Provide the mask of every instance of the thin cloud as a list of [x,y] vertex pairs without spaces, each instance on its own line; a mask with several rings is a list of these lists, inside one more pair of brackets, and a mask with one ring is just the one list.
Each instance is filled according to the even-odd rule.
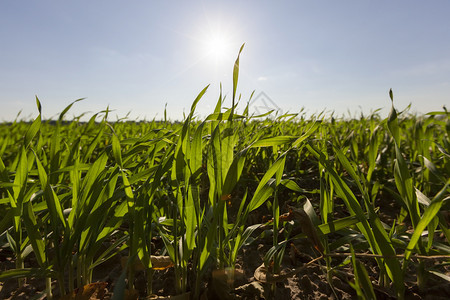
[[436,75],[448,72],[450,71],[450,60],[442,60],[440,61],[435,61],[416,65],[396,72],[400,75],[407,76],[425,76]]

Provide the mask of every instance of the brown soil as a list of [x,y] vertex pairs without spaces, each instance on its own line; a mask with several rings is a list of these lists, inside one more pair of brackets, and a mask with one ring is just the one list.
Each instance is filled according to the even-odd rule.
[[[300,272],[275,283],[265,283],[258,281],[254,273],[263,262],[264,256],[271,247],[271,238],[261,238],[259,242],[248,245],[243,248],[237,262],[234,283],[227,284],[225,273],[220,271],[210,272],[215,275],[207,278],[203,286],[203,292],[201,299],[355,299],[357,294],[347,282],[354,280],[351,264],[341,267],[331,274],[331,282],[327,280],[325,260],[318,260],[314,263],[308,264],[311,260],[319,256],[306,240],[299,240],[287,246],[281,268],[283,273],[304,266]],[[94,272],[94,282],[102,282],[96,286],[100,289],[92,293],[90,297],[82,298],[79,291],[80,298],[72,297],[67,297],[63,299],[111,299],[114,286],[122,271],[119,257],[117,256],[96,268]],[[165,270],[156,271],[153,277],[153,295],[146,295],[146,281],[144,271],[136,272],[135,286],[140,299],[160,299],[175,294],[174,274],[173,267]],[[0,282],[0,299],[45,299],[43,293],[45,286],[43,279],[27,279],[25,286],[18,287],[17,280],[9,280],[5,282]],[[450,284],[446,284],[436,278],[429,278],[430,283],[425,291],[420,292],[414,283],[416,279],[414,270],[408,273],[406,285],[407,284],[406,299],[450,299]],[[1,249],[0,254],[0,270],[14,269],[14,263],[11,258],[11,252],[7,249]],[[370,259],[361,259],[368,271],[374,283],[377,272],[376,264]],[[374,285],[377,299],[395,299],[394,295],[390,294],[388,290]],[[333,266],[342,262],[344,258],[333,258]],[[56,291],[55,299],[60,298]],[[128,299],[137,299],[136,295]],[[189,299],[187,296],[179,299]]]

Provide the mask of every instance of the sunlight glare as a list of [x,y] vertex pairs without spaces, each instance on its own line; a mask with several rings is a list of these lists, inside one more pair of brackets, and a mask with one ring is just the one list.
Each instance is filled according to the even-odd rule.
[[231,53],[229,48],[230,48],[229,44],[230,44],[223,36],[217,35],[219,36],[213,36],[208,42],[207,40],[206,50],[208,55],[211,56],[217,60],[220,60],[226,58],[227,54]]
[[233,57],[231,49],[232,47],[232,42],[229,36],[221,32],[217,31],[215,32],[210,32],[210,34],[204,37],[203,42],[204,51],[204,55],[217,64],[225,63]]

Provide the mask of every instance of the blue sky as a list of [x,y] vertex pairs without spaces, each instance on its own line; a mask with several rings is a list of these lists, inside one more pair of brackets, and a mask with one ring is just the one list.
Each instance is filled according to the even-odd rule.
[[[21,109],[23,117],[36,117],[35,94],[41,99],[44,118],[55,117],[66,105],[79,98],[88,98],[73,107],[67,117],[87,112],[97,113],[109,106],[119,118],[131,111],[130,118],[162,119],[166,102],[168,115],[172,120],[181,119],[197,95],[206,85],[211,84],[197,111],[200,117],[211,113],[219,95],[220,82],[230,104],[232,90],[232,67],[240,46],[244,41],[238,90],[242,95],[242,103],[247,102],[253,90],[256,95],[263,91],[283,111],[298,112],[303,107],[309,113],[334,111],[338,115],[371,111],[380,108],[386,114],[390,106],[388,91],[393,88],[396,108],[402,109],[412,102],[412,112],[426,113],[450,105],[450,2],[445,0],[427,1],[402,0],[392,1],[236,1],[123,1],[109,0],[85,1],[14,1],[0,1],[0,121],[12,121]],[[227,51],[220,56],[207,46],[214,39],[224,40]]]

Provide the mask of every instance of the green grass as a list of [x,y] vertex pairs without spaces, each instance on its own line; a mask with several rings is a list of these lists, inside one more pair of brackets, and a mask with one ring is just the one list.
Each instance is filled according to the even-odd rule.
[[[241,248],[258,238],[259,228],[269,228],[274,233],[285,227],[284,235],[273,234],[273,246],[265,258],[266,265],[273,264],[273,273],[279,272],[286,247],[291,240],[308,238],[325,260],[330,283],[336,271],[335,256],[351,257],[355,277],[351,284],[359,298],[374,298],[374,291],[366,269],[358,258],[371,255],[377,266],[377,284],[402,299],[405,294],[405,275],[412,265],[417,269],[417,284],[422,291],[427,285],[427,276],[440,274],[450,252],[448,224],[444,213],[448,208],[450,173],[449,113],[445,111],[419,116],[397,111],[393,105],[389,117],[385,120],[376,113],[356,119],[343,119],[323,116],[286,115],[275,118],[248,115],[248,106],[239,114],[237,89],[239,69],[239,55],[233,70],[233,90],[231,108],[222,109],[225,99],[220,94],[215,110],[203,120],[195,118],[195,109],[208,88],[203,89],[193,103],[190,112],[182,123],[171,123],[166,120],[147,122],[108,121],[108,109],[95,115],[86,123],[77,118],[69,122],[63,122],[65,115],[76,101],[67,107],[56,122],[41,121],[41,102],[36,98],[39,115],[33,122],[18,121],[0,126],[0,242],[13,253],[16,268],[0,271],[0,280],[17,278],[22,285],[25,277],[40,277],[46,280],[48,298],[53,294],[51,281],[56,278],[58,294],[66,294],[92,282],[93,271],[106,261],[119,253],[128,257],[127,270],[116,285],[116,297],[123,294],[125,287],[132,292],[136,263],[138,259],[147,273],[147,294],[151,293],[157,253],[152,248],[152,238],[163,240],[164,248],[157,249],[158,255],[166,255],[167,267],[173,264],[177,294],[189,292],[194,300],[203,292],[201,283],[211,276],[212,270],[233,270]],[[248,219],[257,210],[271,214],[272,220],[249,226]],[[391,202],[397,210],[393,218],[387,219],[380,214]],[[288,219],[280,219],[288,204],[297,207]],[[439,255],[444,257],[430,270],[425,262]],[[304,229],[302,234],[292,236],[290,229],[297,223]],[[29,269],[24,264],[32,255],[37,263]]]

